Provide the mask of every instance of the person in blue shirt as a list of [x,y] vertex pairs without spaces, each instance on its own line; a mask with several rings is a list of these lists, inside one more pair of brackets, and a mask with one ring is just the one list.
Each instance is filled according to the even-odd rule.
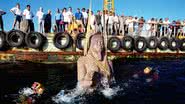
[[78,26],[83,26],[82,22],[83,18],[83,14],[81,13],[79,8],[77,8],[77,12],[75,14],[76,24],[77,22]]
[[57,32],[60,32],[62,30],[61,27],[60,23],[62,18],[62,14],[60,12],[59,8],[57,8],[55,16],[55,21],[57,28]]
[[76,11],[75,16],[76,20],[82,20],[83,16],[82,13],[81,13],[79,8],[77,8],[77,13]]

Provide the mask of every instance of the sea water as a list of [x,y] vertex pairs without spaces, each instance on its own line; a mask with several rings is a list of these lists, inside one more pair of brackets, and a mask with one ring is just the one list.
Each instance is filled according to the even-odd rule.
[[[37,102],[37,104],[57,104],[55,103],[67,104],[123,104],[121,103],[128,104],[146,104],[157,104],[161,103],[166,104],[185,104],[185,70],[185,59],[163,59],[141,60],[131,60],[117,60],[113,62],[115,75],[116,85],[112,87],[103,89],[98,89],[92,93],[84,93],[83,91],[77,90],[78,88],[76,86],[77,81],[76,63],[72,64],[53,64],[47,65],[48,64],[25,63],[21,63],[17,62],[16,64],[6,63],[0,64],[0,83],[1,81],[0,90],[0,99],[2,104],[15,104],[11,101],[14,99],[5,96],[11,94],[16,94],[23,93],[20,91],[27,92],[24,94],[30,94],[30,90],[22,90],[25,88],[30,88],[32,84],[36,81],[42,83],[45,88],[44,94],[40,98]],[[157,80],[151,81],[141,74],[140,73],[147,67],[151,67],[159,71],[159,76]]]

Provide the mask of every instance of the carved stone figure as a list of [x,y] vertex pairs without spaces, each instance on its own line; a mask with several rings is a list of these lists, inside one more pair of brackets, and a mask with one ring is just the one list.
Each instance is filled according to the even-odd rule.
[[104,85],[109,83],[112,81],[113,71],[112,64],[110,61],[109,62],[105,56],[105,47],[103,38],[101,35],[101,33],[96,33],[92,35],[91,35],[90,39],[89,48],[86,56],[83,56],[78,59],[77,66],[78,80],[78,84],[83,88],[91,88],[100,84],[102,85],[104,82]]

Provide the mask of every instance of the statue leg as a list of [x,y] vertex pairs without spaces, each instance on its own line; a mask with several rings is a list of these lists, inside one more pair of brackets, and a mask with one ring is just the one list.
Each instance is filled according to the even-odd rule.
[[83,61],[83,58],[79,58],[79,59],[77,63],[77,75],[78,79],[77,77],[78,81],[80,81],[84,80],[84,79],[87,72],[86,73],[86,69]]
[[77,68],[78,78],[78,82],[80,86],[80,87],[84,88],[88,88],[91,87],[92,83],[93,83],[92,79],[93,75],[93,73],[89,72],[86,68],[85,66],[82,58],[79,58],[78,62],[77,63]]
[[93,79],[93,73],[89,73],[87,72],[83,80],[80,80],[79,83],[82,88],[90,88],[92,86],[93,82],[92,77]]

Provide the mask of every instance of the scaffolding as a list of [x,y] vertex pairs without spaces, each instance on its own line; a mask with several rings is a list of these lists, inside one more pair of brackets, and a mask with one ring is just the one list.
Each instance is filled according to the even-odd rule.
[[114,0],[104,0],[104,11],[110,13],[115,13],[115,11]]

